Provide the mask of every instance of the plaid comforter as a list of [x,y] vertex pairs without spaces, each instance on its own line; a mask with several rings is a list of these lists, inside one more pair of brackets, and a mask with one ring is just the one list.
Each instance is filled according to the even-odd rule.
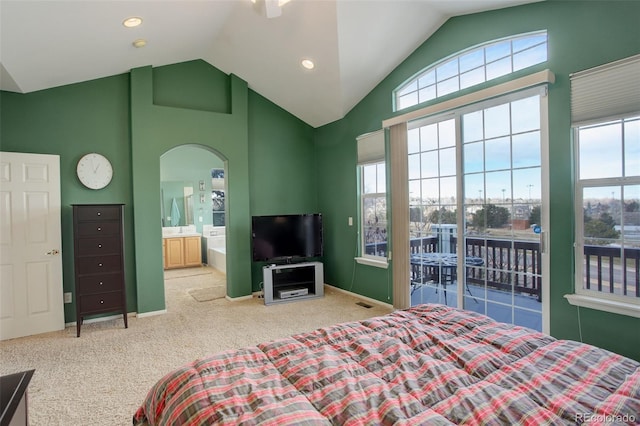
[[498,323],[482,315],[438,305],[421,305],[373,319],[337,325],[236,351],[229,351],[198,360],[167,375],[154,385],[143,404],[134,415],[133,424],[168,425],[234,424],[286,425],[291,424],[320,425],[449,425],[454,424],[489,425],[640,424],[640,363],[586,344],[556,339],[525,328]]

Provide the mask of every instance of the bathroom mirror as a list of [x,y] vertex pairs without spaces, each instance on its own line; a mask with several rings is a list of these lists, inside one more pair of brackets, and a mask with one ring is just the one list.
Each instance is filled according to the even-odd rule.
[[189,181],[161,181],[162,213],[162,227],[173,226],[186,226],[195,224],[194,204],[193,200],[194,194],[193,182]]
[[[172,220],[180,226],[195,225],[197,233],[204,233],[204,226],[210,225],[217,226],[224,226],[225,204],[225,169],[223,160],[214,153],[198,145],[182,145],[169,150],[160,157],[161,213],[161,222],[163,227],[172,227]],[[171,214],[175,197],[177,207],[173,210],[179,211],[179,219],[175,221],[176,216]]]

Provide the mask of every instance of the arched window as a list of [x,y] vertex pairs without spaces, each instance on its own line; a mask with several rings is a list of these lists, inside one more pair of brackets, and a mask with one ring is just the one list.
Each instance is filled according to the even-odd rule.
[[547,30],[492,41],[467,49],[429,66],[394,91],[394,111],[398,111],[490,80],[528,67],[537,64],[547,61]]

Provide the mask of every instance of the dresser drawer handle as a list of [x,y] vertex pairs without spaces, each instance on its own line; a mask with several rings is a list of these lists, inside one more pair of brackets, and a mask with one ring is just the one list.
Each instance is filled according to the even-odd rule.
[[102,280],[101,282],[100,280],[99,285],[102,286],[103,284]]
[[102,248],[102,244],[98,244],[98,248]]
[[98,226],[97,231],[101,231],[102,230],[100,226],[99,228]]
[[101,212],[97,212],[97,216],[101,216]]
[[98,266],[101,267],[104,265],[101,263],[99,263]]
[[104,300],[101,300],[100,303],[103,304],[104,304]]

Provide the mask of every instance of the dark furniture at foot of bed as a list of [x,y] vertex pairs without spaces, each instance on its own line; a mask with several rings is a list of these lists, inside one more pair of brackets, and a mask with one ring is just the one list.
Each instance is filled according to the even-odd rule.
[[345,425],[440,425],[463,424],[488,425],[571,425],[605,420],[619,424],[637,424],[640,420],[640,363],[586,344],[554,338],[525,328],[498,323],[485,316],[440,305],[422,305],[363,321],[341,324],[235,351],[228,351],[198,360],[167,375],[154,385],[132,421],[136,425],[270,424]]

